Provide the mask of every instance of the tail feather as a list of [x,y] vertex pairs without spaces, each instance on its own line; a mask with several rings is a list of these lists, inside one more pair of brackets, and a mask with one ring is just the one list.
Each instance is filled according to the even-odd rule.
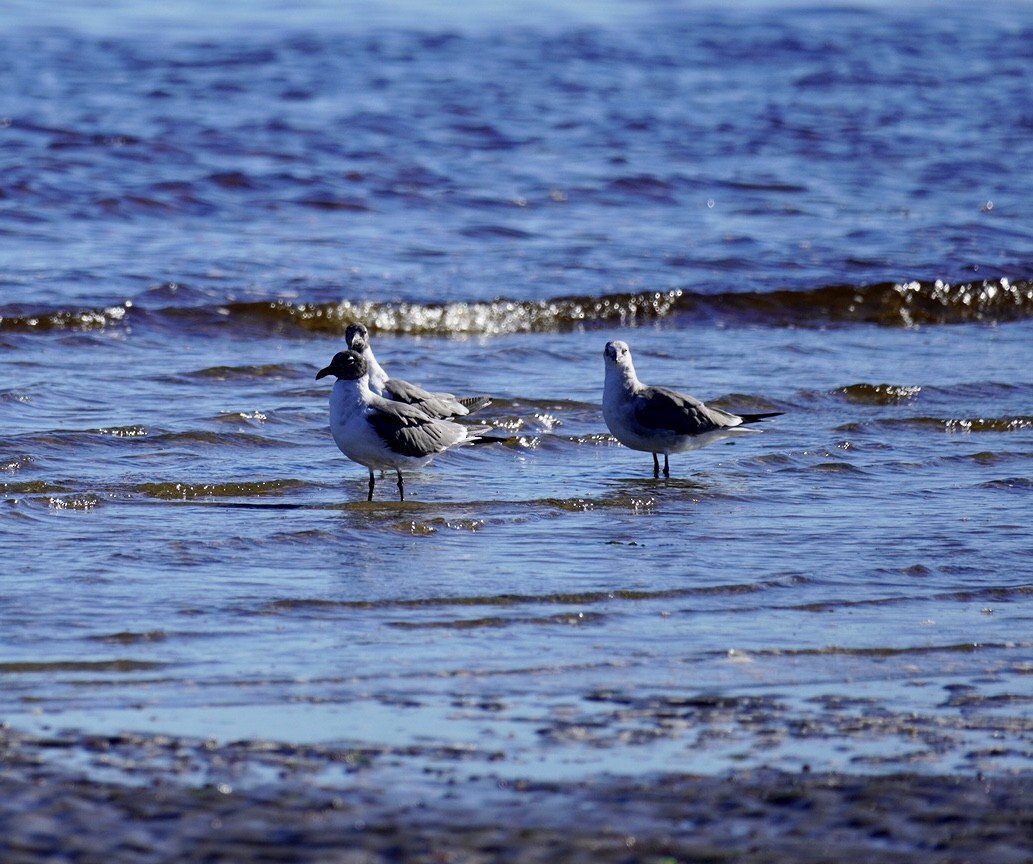
[[747,424],[761,421],[773,417],[782,416],[785,412],[769,412],[765,413],[743,414],[739,415],[742,419],[743,424]]
[[491,398],[485,394],[478,396],[460,397],[456,400],[467,409],[469,413],[473,413],[491,404]]

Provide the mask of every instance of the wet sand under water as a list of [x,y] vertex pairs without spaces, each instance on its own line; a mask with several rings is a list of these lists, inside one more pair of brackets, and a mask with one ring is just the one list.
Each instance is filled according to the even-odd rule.
[[[0,856],[6,864],[52,861],[105,862],[205,861],[210,862],[481,862],[738,861],[1029,862],[1033,820],[1033,775],[870,775],[752,770],[715,776],[668,774],[632,778],[598,775],[584,781],[536,782],[501,780],[490,772],[463,775],[446,765],[463,761],[463,752],[437,753],[436,767],[405,752],[292,745],[265,741],[231,742],[138,735],[90,736],[67,733],[43,736],[2,729],[0,733]],[[331,769],[337,781],[320,783],[314,778]]]

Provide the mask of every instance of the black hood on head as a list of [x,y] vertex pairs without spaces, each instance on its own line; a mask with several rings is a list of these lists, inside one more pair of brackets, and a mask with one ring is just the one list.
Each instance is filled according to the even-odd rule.
[[367,373],[367,365],[362,355],[352,350],[336,353],[329,365],[319,371],[316,375],[316,381],[328,375],[335,375],[338,379],[357,380]]

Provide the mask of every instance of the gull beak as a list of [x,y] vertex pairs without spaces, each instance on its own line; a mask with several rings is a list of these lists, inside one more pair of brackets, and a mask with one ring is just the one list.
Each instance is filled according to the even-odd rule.
[[320,370],[315,376],[316,380],[318,380],[328,375],[332,374],[332,370],[330,366],[329,366]]

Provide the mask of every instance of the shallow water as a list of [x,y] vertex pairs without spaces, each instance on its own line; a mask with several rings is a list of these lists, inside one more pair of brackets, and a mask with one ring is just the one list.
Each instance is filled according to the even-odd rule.
[[[456,746],[501,774],[557,778],[666,769],[718,773],[733,767],[959,771],[1028,769],[1033,457],[1033,237],[1030,207],[1030,23],[1022,5],[899,10],[880,3],[814,11],[773,2],[729,9],[569,7],[558,0],[523,13],[504,6],[433,21],[415,7],[344,17],[313,1],[282,21],[274,4],[198,21],[185,3],[160,29],[117,3],[97,21],[22,8],[0,39],[11,98],[0,131],[0,551],[7,560],[0,595],[2,717],[17,727],[130,730],[406,748],[421,759]],[[492,440],[448,455],[409,477],[404,505],[387,477],[367,504],[365,471],[336,451],[326,425],[327,382],[314,380],[356,318],[370,325],[379,358],[393,375],[464,393],[491,393]],[[728,409],[785,411],[760,434],[673,458],[671,480],[652,479],[650,456],[617,447],[601,421],[602,347],[612,337],[630,342],[643,380],[678,387]]]

